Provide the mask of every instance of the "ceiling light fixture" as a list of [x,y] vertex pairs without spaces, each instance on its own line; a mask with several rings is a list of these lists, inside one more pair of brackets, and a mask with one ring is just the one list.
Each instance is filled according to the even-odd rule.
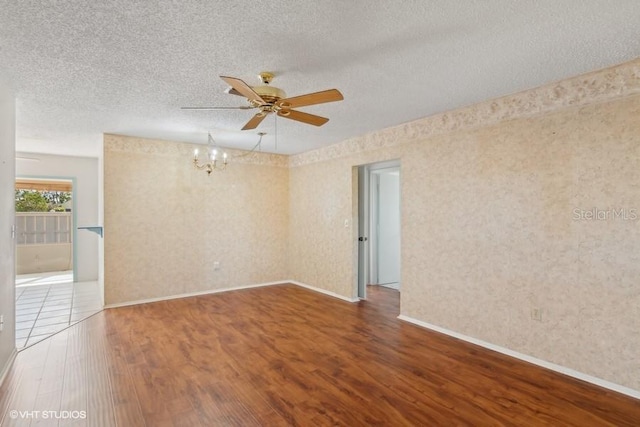
[[[209,176],[214,170],[224,170],[228,164],[229,158],[226,152],[222,151],[222,167],[218,163],[218,158],[220,150],[210,133],[208,135],[208,145],[207,147],[208,161],[204,163],[200,163],[199,158],[199,151],[196,147],[194,151],[193,164],[196,169],[200,170],[204,169]],[[259,138],[258,142],[254,145],[252,149],[240,155],[234,156],[234,158],[244,157],[256,151],[262,151],[261,147],[262,137],[267,134],[264,132],[258,132]]]
[[193,164],[196,169],[200,170],[204,169],[209,176],[214,170],[221,170],[225,169],[228,163],[228,156],[226,152],[222,151],[222,166],[218,166],[218,161],[219,149],[216,142],[213,138],[209,132],[208,134],[208,144],[207,149],[208,159],[206,162],[202,163],[199,162],[199,150],[196,148],[194,151]]

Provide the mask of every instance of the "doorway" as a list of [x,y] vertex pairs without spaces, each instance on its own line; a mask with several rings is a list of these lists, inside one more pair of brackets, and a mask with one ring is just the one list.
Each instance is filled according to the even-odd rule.
[[400,228],[400,181],[401,177],[399,160],[365,165],[358,167],[358,282],[357,296],[362,299],[367,299],[367,286],[382,286],[400,291],[401,287],[400,269],[401,261]]
[[17,177],[15,186],[16,254],[15,306],[16,314],[16,347],[20,350],[47,338],[74,323],[100,310],[102,306],[97,282],[77,282],[76,243],[77,239],[75,178],[33,178]]
[[75,211],[74,207],[75,201],[73,179],[51,179],[17,178],[15,182],[16,260],[16,272],[17,276],[48,274],[55,272],[68,272],[73,281],[74,271]]

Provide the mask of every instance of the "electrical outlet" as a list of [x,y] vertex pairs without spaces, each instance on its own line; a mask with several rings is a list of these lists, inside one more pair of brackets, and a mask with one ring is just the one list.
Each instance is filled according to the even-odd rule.
[[543,311],[541,308],[532,308],[531,311],[531,316],[532,320],[538,321],[542,321]]
[[4,315],[0,315],[0,332],[2,332],[4,327]]
[[216,271],[220,270],[220,263],[219,261],[215,261],[213,264],[213,268],[215,272]]

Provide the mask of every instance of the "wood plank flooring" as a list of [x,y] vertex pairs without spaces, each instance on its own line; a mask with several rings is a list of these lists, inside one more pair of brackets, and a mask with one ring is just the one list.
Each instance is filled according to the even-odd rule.
[[[0,391],[0,425],[5,426],[330,426],[483,426],[487,425],[634,426],[640,425],[640,401],[621,395],[395,319],[400,305],[398,291],[377,287],[370,288],[368,301],[352,304],[292,285],[280,285],[107,310],[21,352]],[[45,420],[32,411],[57,411]],[[12,418],[12,410],[31,411]]]

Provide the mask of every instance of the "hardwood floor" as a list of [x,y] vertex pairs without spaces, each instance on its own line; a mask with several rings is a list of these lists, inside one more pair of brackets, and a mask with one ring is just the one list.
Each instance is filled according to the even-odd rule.
[[[437,333],[397,320],[399,295],[396,291],[379,287],[370,288],[368,301],[352,304],[288,284],[107,310],[21,352],[0,391],[0,425],[85,426],[287,426],[360,425],[411,426],[559,425],[563,426],[638,425],[640,417],[639,401]],[[11,419],[12,411],[53,411],[46,420],[32,412]],[[50,419],[74,415],[78,418]]]

